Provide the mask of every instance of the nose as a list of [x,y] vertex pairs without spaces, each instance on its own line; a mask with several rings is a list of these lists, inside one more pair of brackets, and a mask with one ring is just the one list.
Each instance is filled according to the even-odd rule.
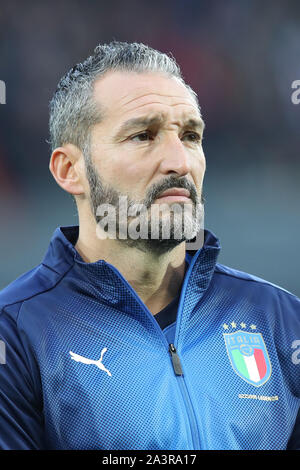
[[183,143],[179,137],[180,136],[174,134],[165,136],[158,150],[161,155],[160,171],[164,174],[176,173],[180,176],[184,176],[191,172],[191,156],[188,150]]

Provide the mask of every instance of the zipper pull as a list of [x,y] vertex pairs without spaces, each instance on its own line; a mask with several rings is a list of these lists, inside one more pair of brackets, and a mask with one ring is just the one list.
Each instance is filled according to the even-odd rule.
[[180,376],[184,375],[183,374],[179,357],[174,346],[175,345],[171,343],[170,345],[169,343],[169,351],[171,355],[172,362],[174,371],[176,375]]

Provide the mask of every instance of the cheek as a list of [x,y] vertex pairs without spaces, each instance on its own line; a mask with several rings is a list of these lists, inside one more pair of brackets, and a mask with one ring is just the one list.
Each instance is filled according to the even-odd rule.
[[125,161],[119,160],[117,164],[106,169],[107,181],[114,185],[118,190],[123,191],[130,192],[130,193],[134,192],[138,193],[140,187],[141,187],[146,176],[146,170],[136,163]]
[[201,168],[202,174],[203,174],[202,178],[203,180],[204,176],[206,169],[206,160],[203,154],[203,159],[201,161]]
[[201,149],[199,153],[199,163],[203,169],[203,171],[205,171],[206,165],[206,161],[204,152],[202,147],[201,145]]
[[196,181],[198,186],[201,187],[203,182],[204,176],[206,169],[206,162],[205,157],[203,151],[198,156],[195,166],[195,175]]

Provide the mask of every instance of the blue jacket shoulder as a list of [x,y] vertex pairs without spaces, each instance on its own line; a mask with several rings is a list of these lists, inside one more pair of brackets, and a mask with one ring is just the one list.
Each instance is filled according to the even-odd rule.
[[285,289],[277,285],[266,280],[251,274],[241,271],[235,269],[224,265],[217,262],[215,270],[216,274],[221,274],[225,275],[230,276],[238,280],[254,282],[259,284],[262,286],[268,286],[278,290],[278,291],[288,294],[296,299],[300,300],[296,295]]
[[62,277],[62,274],[58,273],[50,268],[40,263],[39,265],[26,272],[13,281],[0,291],[0,312],[5,307],[25,301],[54,287],[59,282]]

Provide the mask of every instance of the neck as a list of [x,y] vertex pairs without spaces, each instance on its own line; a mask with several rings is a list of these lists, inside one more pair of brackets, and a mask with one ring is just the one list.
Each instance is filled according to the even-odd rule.
[[153,314],[156,314],[172,301],[180,291],[185,272],[185,242],[183,242],[167,252],[158,254],[156,250],[144,250],[142,251],[134,246],[129,246],[121,240],[106,239],[102,240],[97,237],[95,224],[81,224],[79,228],[79,236],[75,247],[78,252],[84,261],[90,263],[102,259],[116,267],[133,288],[144,303]]

